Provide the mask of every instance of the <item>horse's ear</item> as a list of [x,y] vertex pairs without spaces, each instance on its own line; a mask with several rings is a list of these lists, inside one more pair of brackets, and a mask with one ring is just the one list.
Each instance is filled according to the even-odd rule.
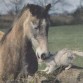
[[48,12],[50,10],[51,6],[51,4],[48,4],[45,8],[45,12]]

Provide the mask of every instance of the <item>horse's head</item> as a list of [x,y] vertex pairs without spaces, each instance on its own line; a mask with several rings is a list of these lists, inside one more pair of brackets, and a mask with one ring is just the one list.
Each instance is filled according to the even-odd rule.
[[49,56],[48,45],[48,33],[49,21],[49,17],[48,12],[51,6],[49,3],[45,8],[44,6],[44,8],[40,6],[31,4],[29,4],[24,8],[26,8],[25,12],[27,13],[27,16],[25,20],[23,25],[24,31],[24,37],[25,35],[28,39],[29,37],[29,39],[32,43],[32,45],[34,49],[36,52],[37,57],[41,58],[42,59]]

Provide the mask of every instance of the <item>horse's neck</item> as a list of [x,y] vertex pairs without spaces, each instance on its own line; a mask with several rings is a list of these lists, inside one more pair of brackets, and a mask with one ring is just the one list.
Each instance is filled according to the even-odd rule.
[[[28,38],[26,37],[25,36],[23,32],[23,22],[21,20],[23,19],[18,19],[18,21],[14,23],[14,25],[11,31],[7,34],[5,39],[4,40],[6,41],[3,41],[3,46],[5,43],[6,45],[5,44],[6,47],[6,48],[10,49],[11,46],[14,50],[16,48],[20,50],[25,50],[23,51],[32,49],[32,45]],[[24,49],[21,48],[26,48]]]
[[25,37],[22,43],[22,52],[24,56],[25,54],[25,56],[29,55],[30,51],[32,51],[33,50],[31,41],[26,38],[28,37]]
[[[23,27],[22,26],[16,27],[19,25],[16,25],[11,31],[8,35],[6,41],[8,44],[9,42],[9,45],[13,46],[14,45],[16,47],[21,48],[25,48],[29,49],[31,47],[32,49],[32,45],[29,39],[26,37],[25,36],[23,32]],[[26,46],[27,46],[27,47],[26,48]]]

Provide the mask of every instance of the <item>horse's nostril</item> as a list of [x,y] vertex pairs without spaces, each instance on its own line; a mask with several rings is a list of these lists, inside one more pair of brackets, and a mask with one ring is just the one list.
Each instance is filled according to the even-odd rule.
[[39,56],[38,54],[38,58],[41,58]]
[[44,53],[42,55],[41,53],[41,58],[43,61],[46,57],[46,54]]

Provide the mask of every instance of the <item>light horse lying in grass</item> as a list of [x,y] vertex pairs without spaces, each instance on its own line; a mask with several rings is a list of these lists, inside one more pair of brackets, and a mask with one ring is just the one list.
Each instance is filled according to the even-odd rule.
[[26,65],[26,69],[28,73],[28,75],[32,75],[36,72],[38,68],[38,64],[36,55],[37,53],[37,56],[41,58],[46,57],[48,57],[49,56],[48,45],[47,39],[48,35],[48,31],[49,17],[48,12],[51,6],[49,3],[45,8],[44,6],[44,8],[40,6],[31,4],[29,4],[25,7],[24,7],[22,11],[15,21],[12,28],[5,34],[1,40],[0,45],[0,83],[5,83],[6,80],[9,80],[7,79],[12,77],[11,76],[15,79],[16,79],[19,73],[24,69]]
[[44,70],[40,70],[46,72],[48,74],[52,73],[60,67],[64,66],[65,67],[65,71],[66,70],[70,69],[73,65],[73,63],[75,59],[76,56],[80,56],[83,57],[83,52],[82,51],[70,50],[67,48],[65,48],[59,51],[54,54],[49,54],[51,55],[42,61],[43,62],[46,64],[46,68]]

